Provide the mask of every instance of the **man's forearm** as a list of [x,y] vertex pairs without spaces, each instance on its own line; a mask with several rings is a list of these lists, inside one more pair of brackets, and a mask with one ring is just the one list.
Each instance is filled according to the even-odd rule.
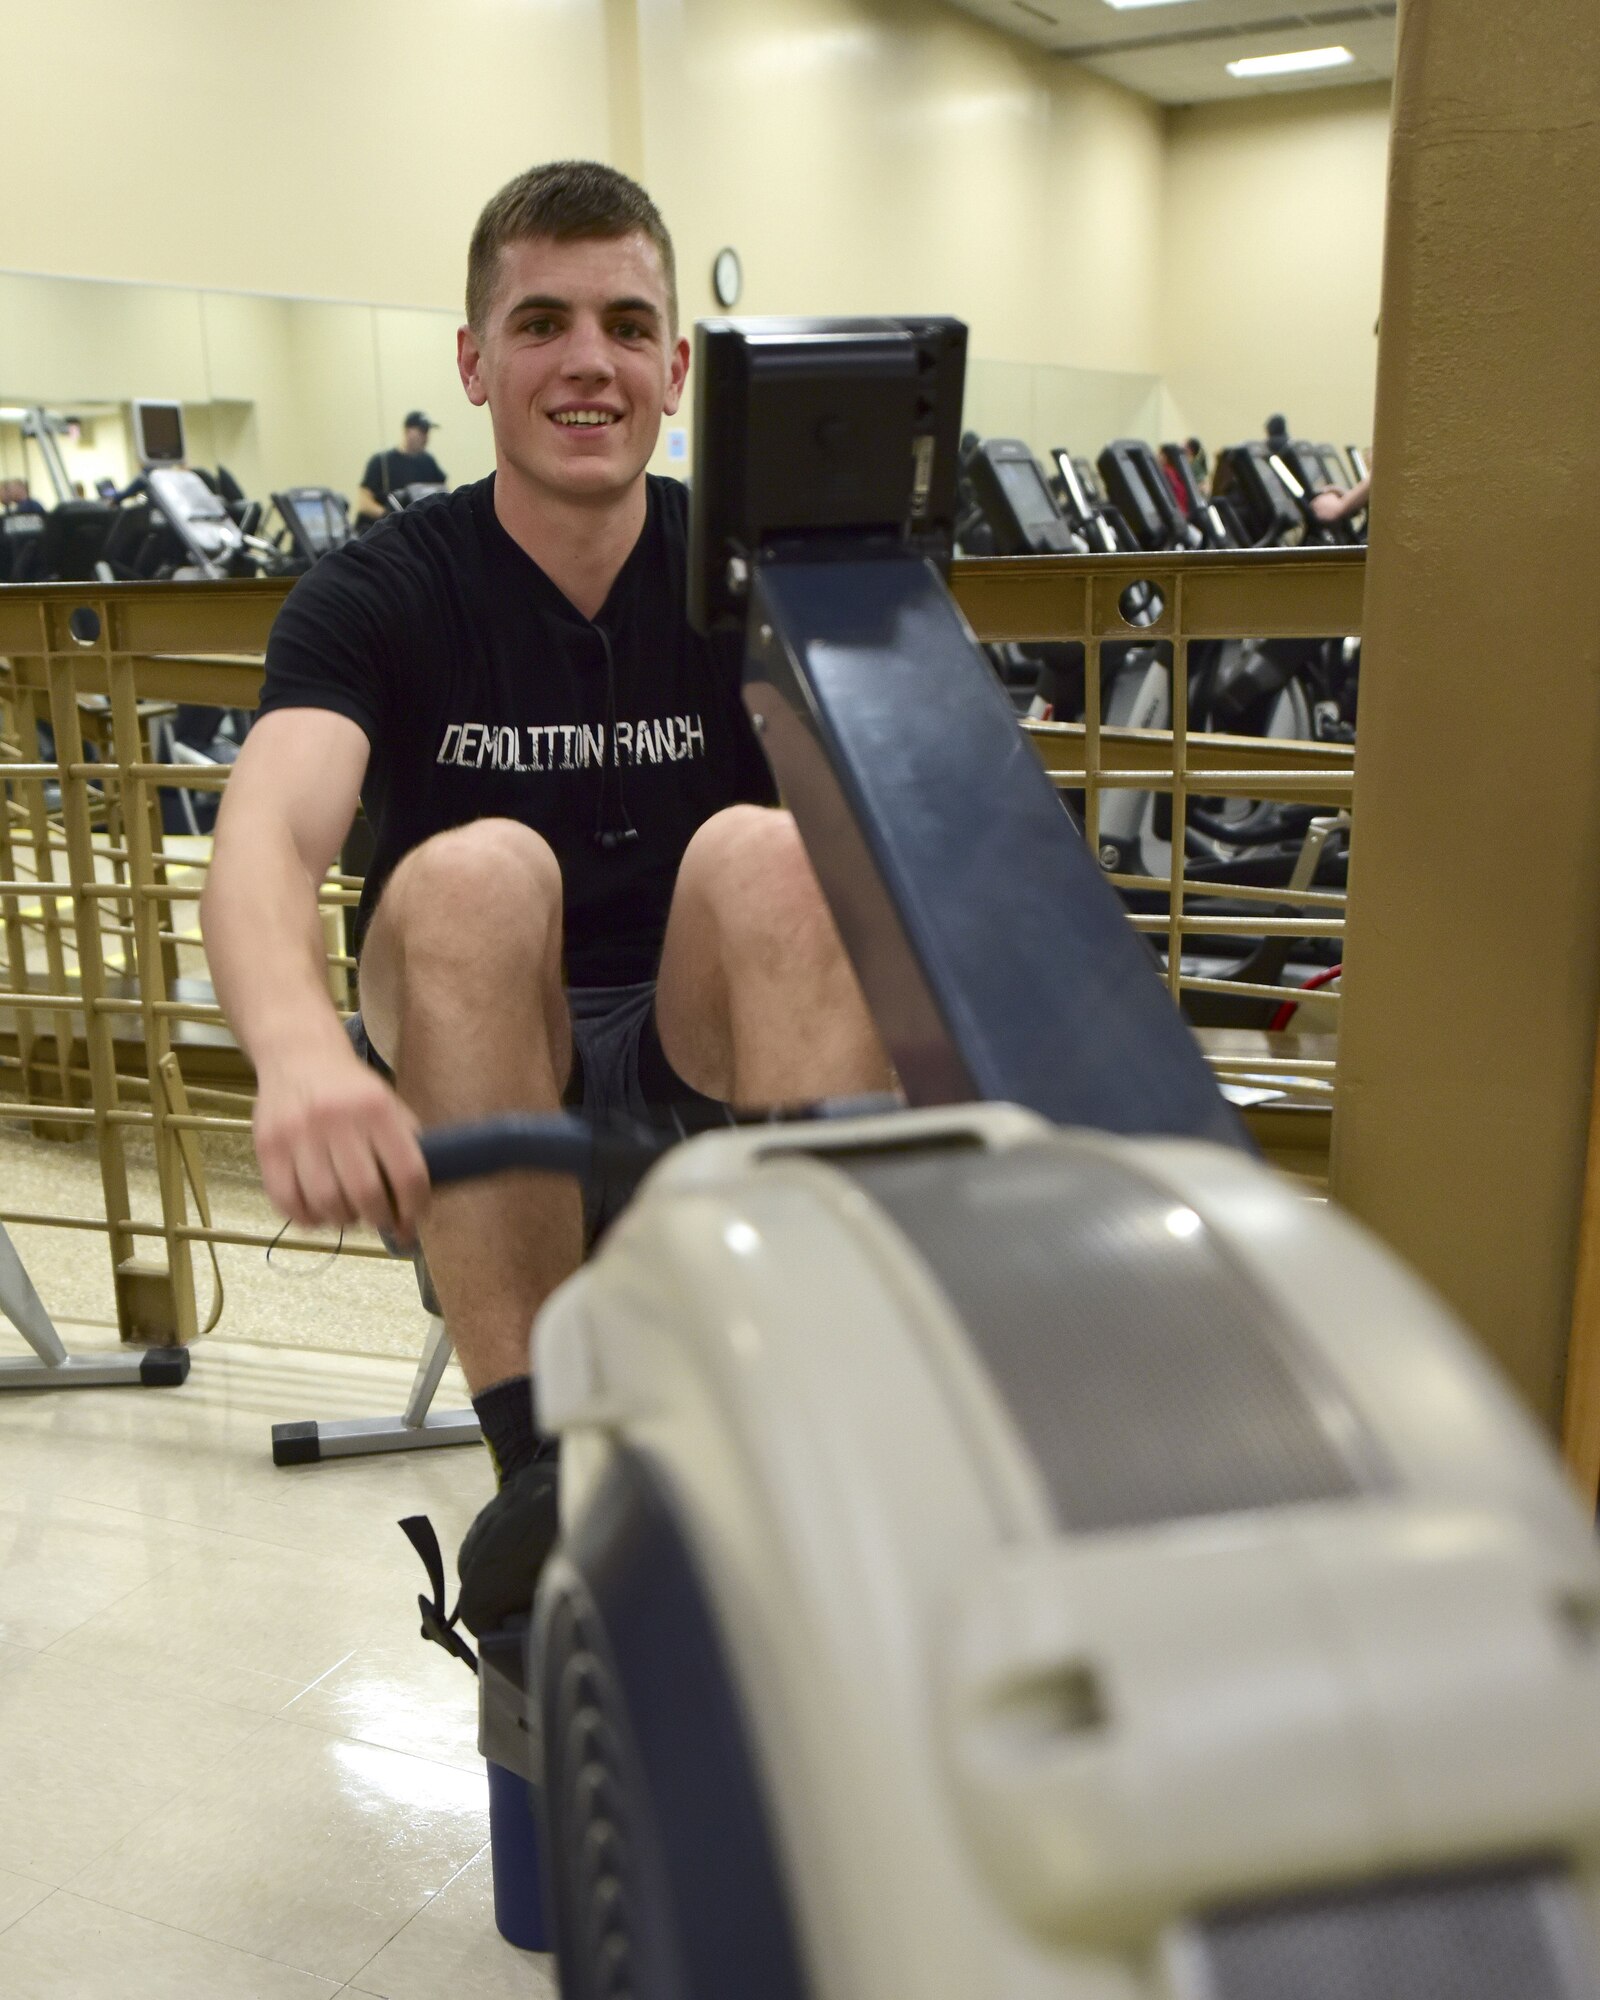
[[292,839],[285,830],[247,840],[219,838],[201,905],[202,930],[216,994],[242,1046],[257,1069],[343,1036],[327,985],[325,947],[316,891]]

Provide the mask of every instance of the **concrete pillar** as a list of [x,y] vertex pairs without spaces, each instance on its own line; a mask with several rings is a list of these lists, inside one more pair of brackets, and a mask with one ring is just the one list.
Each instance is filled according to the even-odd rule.
[[1594,1],[1401,0],[1379,363],[1373,518],[1355,791],[1355,838],[1333,1159],[1334,1196],[1375,1228],[1456,1306],[1552,1432],[1561,1419],[1600,1000],[1600,214],[1600,7]]

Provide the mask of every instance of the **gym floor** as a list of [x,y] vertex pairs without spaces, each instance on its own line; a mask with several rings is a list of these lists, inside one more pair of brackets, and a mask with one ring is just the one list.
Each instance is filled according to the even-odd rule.
[[[493,1927],[485,1770],[476,1750],[476,1694],[467,1669],[420,1639],[414,1603],[424,1572],[395,1523],[404,1513],[428,1512],[448,1553],[492,1487],[482,1448],[455,1448],[280,1470],[271,1465],[269,1427],[280,1419],[396,1412],[403,1404],[411,1362],[213,1341],[202,1343],[183,1388],[0,1392],[0,1991],[23,2000],[305,1999],[342,1994],[421,2000],[470,1992],[478,2000],[538,2000],[555,1992],[547,1960],[507,1947]],[[108,1329],[61,1326],[75,1351],[115,1343]],[[452,1368],[438,1407],[458,1407],[465,1393]],[[24,1350],[4,1329],[0,1353]]]

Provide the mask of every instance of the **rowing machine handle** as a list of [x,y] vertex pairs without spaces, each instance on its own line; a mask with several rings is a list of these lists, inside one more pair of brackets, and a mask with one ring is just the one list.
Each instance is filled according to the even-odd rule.
[[434,1128],[420,1136],[420,1147],[434,1188],[503,1172],[522,1170],[581,1177],[597,1166],[630,1170],[640,1177],[673,1140],[631,1121],[595,1122],[567,1113],[548,1114],[508,1113],[480,1121]]

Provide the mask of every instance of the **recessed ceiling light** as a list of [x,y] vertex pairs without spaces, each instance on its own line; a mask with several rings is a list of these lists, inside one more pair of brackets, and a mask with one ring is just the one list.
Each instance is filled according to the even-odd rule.
[[1340,46],[1302,52],[1294,52],[1240,59],[1226,64],[1227,72],[1236,78],[1251,78],[1330,69],[1352,63],[1355,59],[1351,51]]
[[1184,4],[1186,0],[1106,0],[1106,4],[1120,11],[1146,7],[1180,4]]

